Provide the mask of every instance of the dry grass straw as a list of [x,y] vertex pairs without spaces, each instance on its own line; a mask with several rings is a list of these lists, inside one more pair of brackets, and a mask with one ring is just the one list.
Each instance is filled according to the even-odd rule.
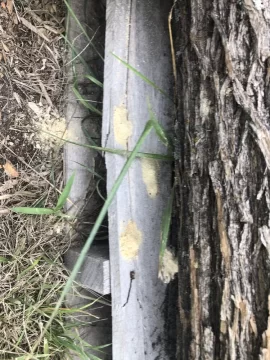
[[[0,223],[0,355],[12,355],[17,356],[31,351],[31,345],[36,340],[54,305],[66,281],[67,275],[61,263],[61,256],[66,250],[69,245],[68,236],[65,232],[65,224],[63,220],[52,217],[30,217],[10,213],[2,216]],[[50,187],[46,181],[36,174],[30,171],[22,171],[18,180],[7,180],[0,188],[0,202],[2,210],[6,210],[15,205],[28,206],[37,200],[49,206],[55,203],[58,196],[57,192]],[[61,171],[55,185],[61,187]],[[52,328],[59,325],[59,316]],[[48,172],[43,174],[43,177],[48,177]]]
[[[53,148],[45,155],[43,150],[36,146],[35,124],[33,122],[33,114],[29,110],[28,103],[33,102],[48,110],[59,111],[64,89],[63,60],[65,56],[65,46],[61,36],[63,29],[65,12],[62,1],[29,0],[13,2],[13,9],[0,8],[0,123],[1,127],[0,154],[4,159],[11,161],[19,172],[19,178],[9,179],[6,174],[0,172],[0,359],[23,359],[27,354],[32,352],[32,347],[45,327],[66,282],[68,275],[62,263],[62,256],[70,244],[70,237],[66,229],[67,220],[52,216],[29,216],[12,213],[9,209],[20,206],[54,207],[63,187],[61,150]],[[57,316],[46,333],[44,338],[35,352],[35,358],[65,359],[77,342],[70,339],[68,330],[71,325],[67,317],[73,316],[73,309],[60,309]],[[80,323],[80,318],[74,314],[73,322]],[[89,312],[86,307],[84,314]]]
[[[57,216],[31,216],[13,213],[9,210],[14,206],[31,206],[54,207],[59,197],[59,191],[63,190],[62,160],[54,162],[51,166],[55,175],[49,170],[38,173],[32,170],[30,166],[25,170],[21,170],[18,179],[9,179],[3,172],[0,178],[2,182],[0,189],[0,348],[0,359],[15,359],[26,360],[28,354],[32,353],[32,347],[36,343],[47,324],[68,279],[68,274],[62,262],[62,256],[70,245],[71,234],[75,219],[67,227],[67,220]],[[75,338],[77,329],[99,319],[94,319],[91,314],[92,306],[92,299],[88,297],[88,302],[84,301],[83,307],[74,309],[67,307],[60,308],[55,318],[46,331],[42,340],[29,359],[37,359],[41,356],[50,359],[68,359],[71,353],[80,354],[82,359],[90,358],[83,348],[92,349],[79,337]],[[74,297],[83,298],[77,285],[73,283],[70,293]],[[51,186],[51,181],[54,176],[54,186]]]
[[63,86],[64,80],[62,64],[65,51],[65,47],[61,35],[64,30],[64,20],[65,14],[63,4],[61,0],[54,2],[41,0],[39,1],[30,1],[25,1],[15,2],[20,5],[15,7],[11,15],[4,9],[0,9],[0,21],[1,25],[0,32],[0,70],[5,78],[9,92],[8,91],[7,97],[9,108],[13,101],[20,102],[22,106],[25,101],[34,101],[46,103],[52,106],[58,104],[63,94]]

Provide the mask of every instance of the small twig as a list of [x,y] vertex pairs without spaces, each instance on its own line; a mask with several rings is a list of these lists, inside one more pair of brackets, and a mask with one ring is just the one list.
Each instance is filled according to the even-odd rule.
[[42,92],[48,104],[52,107],[53,107],[53,104],[49,95],[48,94],[48,93],[43,83],[40,79],[41,78],[38,78],[38,82]]
[[[59,189],[54,186],[51,182],[41,175],[30,165],[20,157],[8,146],[2,142],[1,145],[3,146],[15,156],[21,162],[27,167],[31,169],[32,171],[46,182],[52,187],[60,194],[62,193]],[[68,197],[67,201],[71,204],[76,207],[76,206]],[[3,139],[3,140],[5,139],[3,135],[1,133],[0,135]]]
[[57,35],[62,33],[64,32],[64,28],[59,29],[55,29],[51,26],[46,24],[35,12],[30,9],[27,11],[36,22],[40,24],[49,31]]
[[53,52],[47,44],[45,44],[45,47],[49,52],[51,54],[55,64],[58,68],[59,71],[61,69],[58,61]]
[[21,17],[19,18],[23,25],[33,32],[35,33],[46,41],[48,42],[52,42],[41,32],[43,31],[41,31],[28,21],[25,19]]
[[170,42],[171,52],[172,59],[173,71],[175,82],[176,85],[177,83],[177,72],[176,67],[175,52],[173,38],[171,22],[172,22],[172,14],[177,1],[178,0],[175,0],[173,5],[170,11],[168,19],[169,33]]
[[26,12],[30,14],[33,19],[34,20],[40,24],[43,24],[43,20],[36,14],[37,13],[31,10],[32,9],[27,9],[27,10]]
[[43,24],[43,27],[52,33],[57,34],[55,35],[59,35],[61,34],[65,31],[64,28],[59,29],[55,29],[52,27],[46,24]]
[[130,282],[127,298],[125,304],[122,306],[124,307],[126,306],[129,300],[132,286],[132,283],[135,278],[135,271],[131,271],[130,274]]
[[13,6],[15,10],[16,15],[18,20],[18,22],[20,22],[20,18],[17,10],[17,8],[14,0],[13,2]]
[[32,86],[32,88],[29,84],[28,86],[27,84],[20,81],[14,78],[13,77],[13,82],[14,82],[22,86],[23,87],[30,89],[30,90],[35,92],[36,93],[40,95],[42,94],[39,90]]

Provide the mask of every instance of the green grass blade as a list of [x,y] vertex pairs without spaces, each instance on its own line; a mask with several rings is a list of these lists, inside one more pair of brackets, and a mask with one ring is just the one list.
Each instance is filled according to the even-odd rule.
[[46,202],[47,195],[43,195],[45,196],[42,196],[33,203],[32,206],[33,208],[37,207],[35,208],[44,208],[44,206]]
[[127,160],[123,168],[115,182],[109,194],[107,199],[104,204],[99,215],[89,236],[74,267],[66,284],[63,292],[60,298],[59,304],[61,304],[66,294],[70,288],[72,284],[75,279],[77,274],[92,243],[107,213],[108,209],[112,202],[114,198],[116,193],[122,182],[132,163],[136,157],[136,153],[138,152],[144,141],[152,129],[152,125],[148,122],[143,133],[137,143],[129,158]]
[[88,360],[89,358],[89,357],[85,351],[79,346],[75,344],[73,339],[69,339],[68,337],[61,336],[59,336],[55,338],[54,342],[59,346],[59,345],[63,347],[63,348],[67,350],[68,349],[76,354],[80,356],[80,359]]
[[10,210],[17,213],[18,213],[30,215],[51,215],[55,213],[55,210],[53,209],[44,208],[40,208],[22,207],[15,207]]
[[87,171],[95,176],[101,180],[105,181],[105,179],[100,175],[92,169],[78,162],[74,161],[76,163],[86,169]]
[[172,212],[173,206],[174,192],[174,188],[173,188],[170,195],[169,200],[164,212],[162,220],[162,224],[161,241],[159,256],[160,265],[161,263],[162,265],[164,253],[168,242],[170,229]]
[[35,354],[35,356],[30,358],[29,359],[29,355],[23,358],[16,358],[18,357],[14,358],[17,360],[19,359],[32,360],[37,360],[41,359],[42,360],[47,360],[51,357],[49,357],[50,355],[39,354]]
[[98,51],[94,45],[91,38],[90,38],[85,29],[82,25],[81,23],[75,14],[73,10],[66,0],[64,0],[64,2],[67,7],[69,13],[73,18],[76,22],[83,33],[93,48],[102,60],[104,61],[104,59],[100,53]]
[[[89,317],[93,317],[98,319],[98,317],[94,315],[92,315],[88,312],[84,310],[83,311],[84,307],[80,307],[82,308],[60,308],[58,309],[59,313],[60,314],[64,315],[69,314],[69,315],[74,314],[83,314]],[[38,312],[45,315],[51,314],[54,310],[54,307],[48,308],[50,307],[43,307],[42,310],[43,311],[36,309],[37,313]]]
[[99,188],[99,184],[101,180],[100,179],[97,183],[96,188],[96,190],[98,194],[103,201],[107,201],[106,200],[101,193]]
[[78,101],[84,106],[91,111],[101,116],[102,116],[102,112],[101,112],[95,107],[86,100],[79,92],[76,88],[75,84],[73,87],[73,91]]
[[[86,125],[85,127],[84,122],[88,117],[89,119],[89,115],[87,115],[81,122],[81,127],[84,134],[87,140],[88,140],[90,145],[94,146],[98,146],[96,142],[94,140],[90,134],[87,130]],[[98,151],[101,155],[102,155],[102,151]]]
[[86,62],[81,54],[79,54],[79,53],[75,47],[69,40],[66,36],[61,35],[61,36],[69,46],[74,54],[75,54],[75,58],[71,60],[71,64],[76,58],[80,60],[80,61],[84,66],[88,74],[92,74],[93,76],[93,72]]
[[168,95],[160,88],[153,82],[137,70],[128,63],[120,58],[116,54],[112,53],[113,56],[117,59],[130,70],[136,75],[139,77],[146,83],[158,91],[165,96],[168,97]]
[[10,260],[5,257],[0,256],[0,263],[7,263],[11,261],[12,260]]
[[88,238],[85,243],[69,277],[59,298],[52,314],[50,318],[35,344],[32,348],[32,354],[40,343],[44,335],[44,334],[51,325],[58,312],[61,307],[64,300],[69,291],[72,286],[88,252],[102,223],[106,216],[108,210],[114,198],[116,193],[120,186],[132,163],[136,157],[139,150],[147,137],[153,128],[152,121],[148,121],[143,132],[134,148],[122,169],[113,186],[100,212],[96,221]]
[[33,269],[39,264],[41,257],[38,258],[28,267],[24,270],[17,276],[17,280],[19,280],[21,278],[27,273],[31,270]]
[[[43,132],[48,134],[65,142],[69,143],[83,147],[88,148],[99,151],[103,151],[106,152],[123,156],[128,156],[133,152],[129,151],[121,150],[102,147],[89,145],[90,144],[83,144],[62,138],[49,132],[43,130]],[[138,152],[137,154],[136,152],[136,157],[142,158],[146,158],[163,161],[172,161],[174,160],[173,156],[167,155],[148,153]]]
[[80,341],[82,345],[86,348],[91,348],[91,350],[96,350],[97,352],[104,353],[103,349],[104,349],[112,345],[111,343],[103,345],[95,346],[93,346],[88,343],[82,339],[80,337]]
[[171,150],[173,149],[173,146],[169,136],[166,133],[164,129],[160,124],[157,119],[153,111],[150,103],[148,101],[148,110],[150,114],[150,118],[152,122],[154,128],[157,135],[163,144]]
[[71,220],[73,219],[73,221],[76,217],[72,215],[65,214],[60,211],[56,211],[54,214],[55,216],[59,216],[59,217]]
[[90,75],[86,75],[86,79],[87,78],[94,83],[100,87],[103,88],[103,84],[95,78],[94,77]]
[[[65,31],[67,35],[69,33],[70,21],[70,14],[71,13],[67,12],[66,17],[66,30]],[[71,0],[67,0],[68,2]]]
[[102,359],[94,355],[89,355],[89,359],[92,360],[100,360]]
[[44,355],[47,355],[49,359],[49,357],[48,354],[49,356],[49,348],[48,341],[45,337],[44,340],[43,349]]
[[55,208],[55,211],[62,209],[66,202],[70,193],[75,177],[75,173],[73,173],[67,182],[67,183],[60,196],[59,196],[57,204]]
[[160,125],[155,119],[154,117],[153,119],[153,125],[155,129],[157,135],[166,147],[168,147],[170,145],[169,142],[168,137],[165,132],[163,128]]

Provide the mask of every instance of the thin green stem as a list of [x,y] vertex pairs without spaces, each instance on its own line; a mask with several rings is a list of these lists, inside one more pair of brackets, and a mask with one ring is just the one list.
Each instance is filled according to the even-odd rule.
[[[92,149],[97,151],[106,152],[123,156],[128,156],[133,152],[123,150],[107,148],[105,147],[101,147],[87,144],[83,144],[69,140],[63,138],[46,131],[43,130],[43,132],[48,134],[67,143],[69,143],[83,147]],[[173,161],[173,157],[172,156],[159,154],[150,153],[136,152],[136,157],[142,158],[146,158],[163,161]]]
[[69,13],[73,18],[76,22],[79,27],[82,31],[86,38],[94,49],[101,59],[104,61],[104,59],[103,57],[96,48],[93,43],[92,40],[87,33],[85,29],[82,25],[81,23],[75,14],[73,10],[66,0],[64,0],[64,2],[66,5]]

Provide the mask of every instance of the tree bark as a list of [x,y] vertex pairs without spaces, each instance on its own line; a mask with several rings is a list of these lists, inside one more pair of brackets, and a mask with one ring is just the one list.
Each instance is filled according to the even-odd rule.
[[270,319],[269,315],[270,263],[270,192],[269,188],[270,148],[270,0],[177,0],[174,9],[174,44],[177,74],[176,98],[177,102],[176,145],[177,204],[179,211],[179,311],[180,315],[178,359],[258,359],[263,360],[270,359]]

